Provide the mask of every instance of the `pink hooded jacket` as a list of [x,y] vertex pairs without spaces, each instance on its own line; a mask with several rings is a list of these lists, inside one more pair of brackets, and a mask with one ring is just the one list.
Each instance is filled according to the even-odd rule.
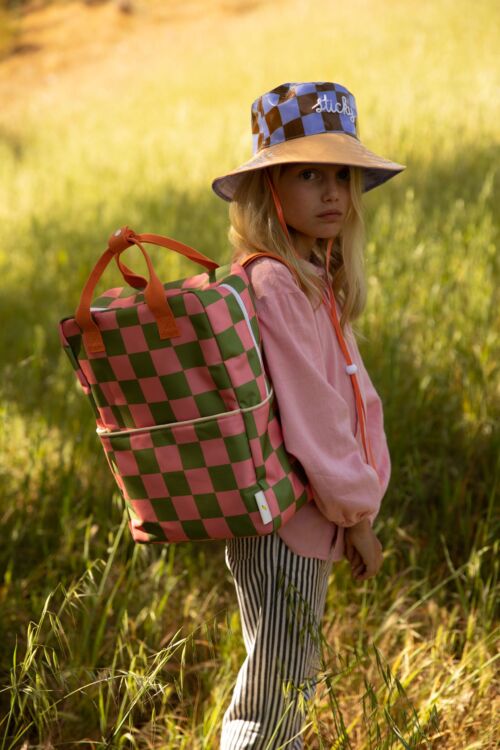
[[[266,257],[252,262],[246,269],[256,297],[255,304],[261,332],[264,357],[277,400],[286,450],[300,461],[310,482],[315,499],[301,508],[277,533],[296,554],[339,562],[344,556],[344,529],[367,517],[373,525],[389,482],[391,470],[390,457],[384,429],[382,403],[365,368],[351,328],[346,326],[345,337],[353,362],[358,366],[357,376],[365,407],[367,430],[378,472],[366,463],[356,411],[354,391],[345,368],[346,364],[328,310],[323,304],[315,311],[307,297],[297,285],[289,269],[279,261]],[[325,271],[320,266],[304,261],[313,270],[324,277]],[[342,311],[336,302],[339,320]]]

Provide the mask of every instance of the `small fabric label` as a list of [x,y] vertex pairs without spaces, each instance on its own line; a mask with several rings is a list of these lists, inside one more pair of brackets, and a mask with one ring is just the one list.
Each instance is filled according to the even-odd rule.
[[263,491],[258,491],[255,495],[256,502],[261,516],[264,524],[270,523],[272,520],[272,516],[266,499]]

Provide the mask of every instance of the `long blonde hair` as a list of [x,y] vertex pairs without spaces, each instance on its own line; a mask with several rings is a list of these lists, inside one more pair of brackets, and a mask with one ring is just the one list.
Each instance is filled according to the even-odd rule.
[[[229,222],[228,238],[233,249],[232,262],[240,262],[251,253],[269,251],[281,256],[296,269],[301,287],[313,306],[316,299],[320,305],[325,282],[301,260],[291,247],[279,221],[272,195],[264,175],[264,169],[248,172],[241,181],[229,206]],[[329,270],[332,290],[342,310],[340,322],[343,332],[346,325],[359,317],[365,307],[367,292],[364,264],[365,229],[362,200],[362,169],[350,165],[350,204],[342,231],[333,242]],[[326,263],[327,240],[319,238],[311,251],[314,258],[324,267]],[[283,165],[275,165],[269,169],[274,186],[279,178]],[[294,240],[294,230],[289,226],[290,237]]]

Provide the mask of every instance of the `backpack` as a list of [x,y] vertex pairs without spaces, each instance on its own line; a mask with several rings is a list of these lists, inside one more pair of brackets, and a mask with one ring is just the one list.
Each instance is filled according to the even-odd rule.
[[[259,327],[254,305],[254,294],[245,269],[257,257],[269,256],[286,264],[295,273],[290,263],[272,253],[255,253],[241,261],[222,266],[190,247],[172,238],[154,234],[137,234],[126,225],[109,237],[108,247],[96,263],[84,287],[76,313],[59,321],[60,341],[94,413],[98,437],[128,512],[128,525],[135,543],[160,543],[226,539],[270,534],[282,526],[314,496],[301,463],[285,450],[274,391],[263,360]],[[208,269],[203,273],[162,284],[142,243],[152,243],[172,250]],[[127,286],[112,287],[92,302],[94,288],[113,257]],[[137,244],[145,259],[150,279],[134,274],[120,259],[125,249]]]

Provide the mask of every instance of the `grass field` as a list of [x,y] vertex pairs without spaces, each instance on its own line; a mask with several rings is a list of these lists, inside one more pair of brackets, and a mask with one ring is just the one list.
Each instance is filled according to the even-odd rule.
[[[210,180],[251,156],[250,104],[257,95],[287,80],[341,81],[357,96],[361,138],[373,150],[408,166],[404,173],[366,197],[368,305],[360,322],[362,356],[385,405],[385,423],[393,465],[392,478],[375,529],[384,547],[385,562],[377,577],[359,585],[351,578],[347,560],[333,567],[323,625],[324,669],[304,734],[306,748],[382,750],[395,747],[475,750],[498,747],[498,558],[500,291],[498,232],[499,81],[494,65],[499,14],[495,2],[385,0],[337,2],[227,2],[143,5],[111,36],[111,8],[59,3],[44,26],[41,11],[31,32],[60,34],[17,59],[0,62],[0,368],[0,513],[3,541],[0,547],[0,748],[218,748],[220,723],[245,655],[233,582],[224,564],[224,542],[139,548],[130,540],[122,505],[95,434],[95,422],[58,342],[57,322],[74,311],[83,284],[112,231],[125,223],[139,232],[158,232],[181,240],[222,263],[228,261],[227,206],[210,191]],[[174,279],[200,272],[199,267],[150,247],[161,278]],[[142,274],[145,266],[138,250],[123,259]],[[107,270],[99,291],[121,283]]]

